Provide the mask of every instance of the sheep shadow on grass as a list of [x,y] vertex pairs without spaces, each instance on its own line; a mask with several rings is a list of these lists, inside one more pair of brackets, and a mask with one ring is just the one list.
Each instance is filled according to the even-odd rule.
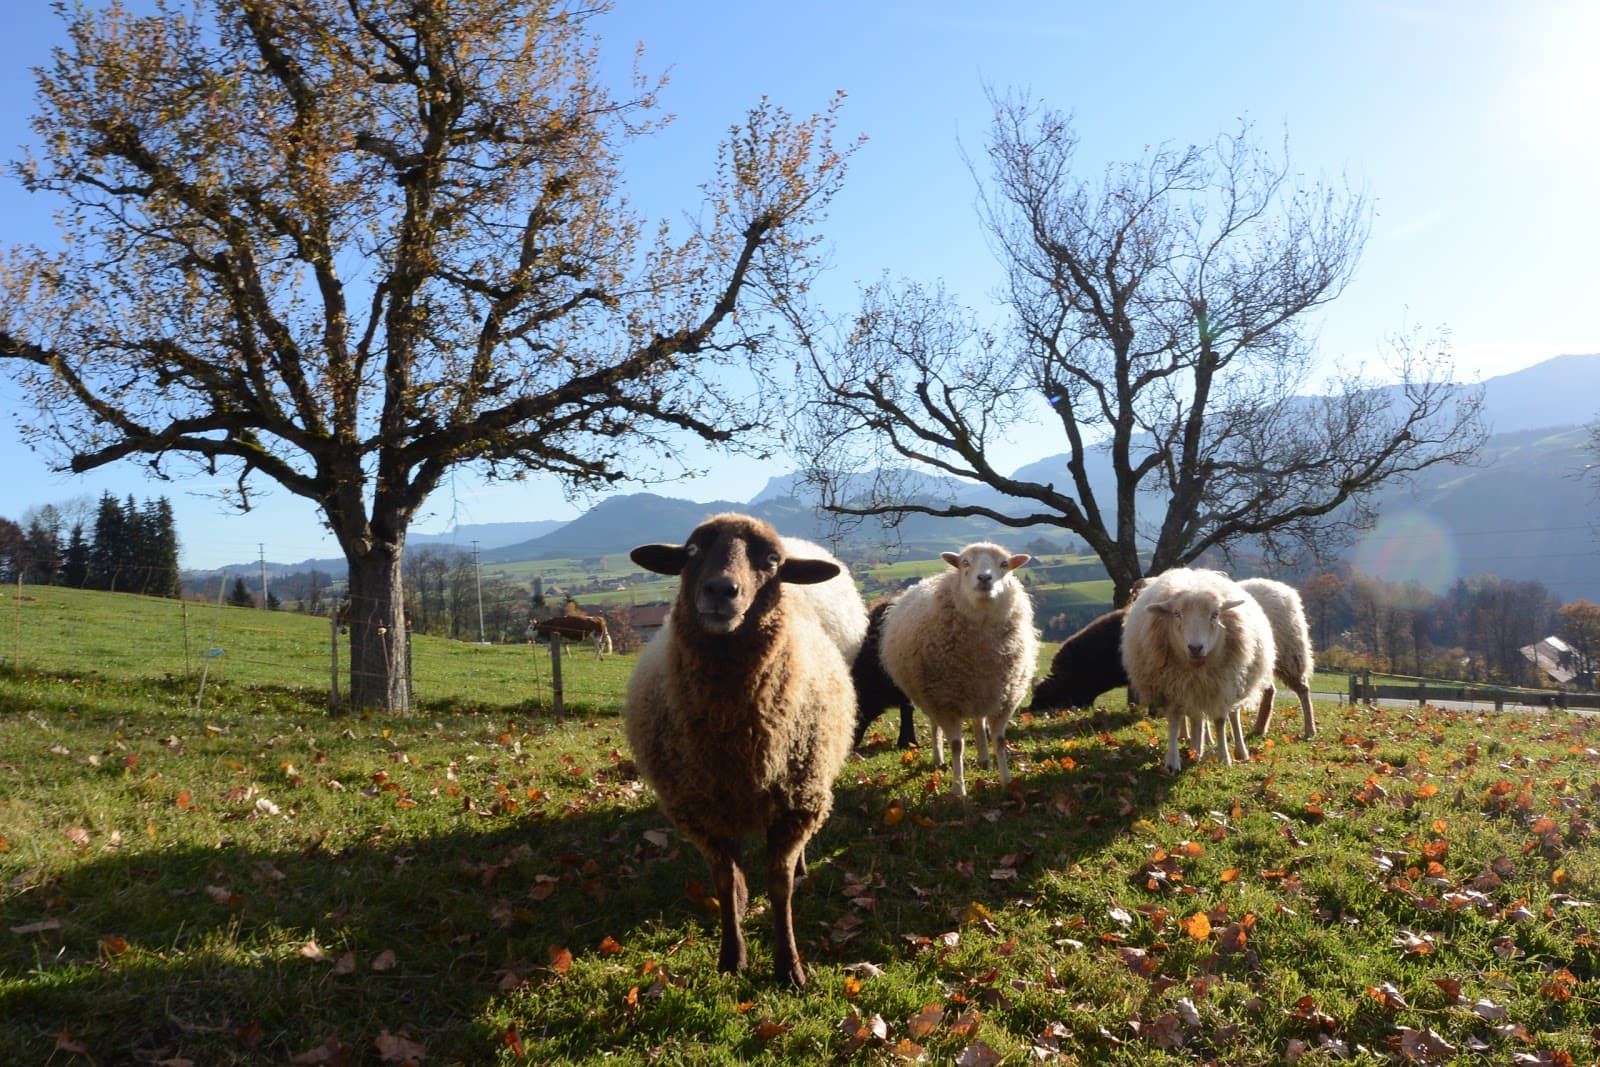
[[[0,900],[0,923],[7,929],[47,926],[0,945],[0,971],[35,975],[0,998],[3,1044],[23,1062],[45,1062],[65,1029],[101,1062],[142,1062],[182,1057],[206,1063],[284,1062],[334,1041],[361,1049],[383,1032],[409,1034],[435,1063],[493,1061],[513,1025],[549,1059],[727,1045],[726,1021],[693,1006],[709,1000],[836,996],[847,964],[885,964],[927,951],[976,904],[997,912],[1022,897],[1064,909],[1081,907],[1071,866],[1114,850],[1134,822],[1163,803],[1172,782],[1153,768],[1151,751],[1099,744],[1093,719],[1036,716],[1009,735],[1016,756],[1014,789],[1001,790],[992,771],[974,772],[966,802],[931,792],[932,762],[922,753],[885,750],[848,764],[838,780],[834,813],[807,849],[810,871],[794,895],[795,928],[816,989],[782,994],[770,980],[771,941],[763,885],[752,884],[750,971],[736,977],[717,974],[718,918],[705,861],[670,826],[622,763],[604,772],[595,803],[491,812],[482,805],[418,827],[388,794],[346,795],[346,823],[365,828],[332,847],[311,822],[285,822],[270,846],[231,843],[107,849]],[[1064,740],[1076,743],[1073,768],[1059,759]]]

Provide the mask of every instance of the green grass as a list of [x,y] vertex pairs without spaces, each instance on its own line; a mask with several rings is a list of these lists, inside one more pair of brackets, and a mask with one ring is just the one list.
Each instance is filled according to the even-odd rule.
[[[256,692],[266,699],[326,707],[331,686],[332,634],[329,619],[307,615],[51,587],[28,586],[20,603],[10,590],[0,596],[0,670],[19,660],[23,669],[66,677],[159,681],[203,708],[241,706]],[[436,708],[490,707],[515,710],[550,704],[553,680],[548,649],[525,644],[488,646],[416,634],[412,639],[412,690],[418,702]],[[591,652],[576,648],[562,663],[565,704],[577,710],[614,709],[625,687],[632,663],[614,656],[599,661]],[[348,637],[339,636],[339,662],[348,668]],[[347,693],[347,678],[340,678],[340,693]]]
[[[704,862],[669,829],[631,770],[617,710],[629,660],[610,659],[589,700],[561,719],[514,682],[527,649],[430,648],[430,692],[409,717],[327,716],[313,668],[304,682],[253,676],[241,663],[286,664],[327,639],[326,624],[260,614],[257,636],[239,619],[199,709],[191,679],[151,663],[138,598],[77,593],[85,625],[127,616],[128,630],[93,640],[127,659],[114,669],[68,654],[90,639],[67,628],[51,652],[40,611],[25,634],[23,669],[0,671],[0,1063],[400,1063],[408,1046],[425,1063],[867,1063],[1033,1062],[1141,1064],[1594,1062],[1600,854],[1591,835],[1600,788],[1600,726],[1585,718],[1318,706],[1322,735],[1301,741],[1287,703],[1248,764],[1160,773],[1164,731],[1113,697],[1092,714],[1020,716],[1011,729],[1013,791],[969,765],[969,800],[953,800],[925,754],[897,752],[875,737],[839,777],[835,813],[809,848],[811,874],[796,891],[796,930],[812,979],[801,993],[774,986],[763,896],[753,897],[751,973],[720,976]],[[1428,1058],[1425,1032],[1457,1050]]]

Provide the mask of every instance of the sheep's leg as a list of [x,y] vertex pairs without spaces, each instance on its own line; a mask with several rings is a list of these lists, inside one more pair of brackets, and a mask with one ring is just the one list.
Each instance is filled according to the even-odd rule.
[[1182,713],[1174,709],[1167,709],[1166,714],[1168,733],[1168,743],[1164,766],[1170,772],[1176,774],[1182,770],[1182,758],[1179,744],[1180,724],[1184,718]]
[[1317,733],[1316,721],[1308,683],[1303,680],[1293,684],[1293,689],[1301,704],[1303,715],[1303,737],[1307,739],[1315,737]]
[[1218,730],[1224,735],[1219,738],[1219,744],[1225,756],[1224,763],[1231,766],[1232,760],[1228,757],[1229,743],[1226,732],[1231,730],[1233,743],[1238,750],[1239,761],[1248,761],[1250,756],[1245,739],[1240,712],[1236,706],[1229,710],[1224,722],[1219,723]]
[[[1005,735],[1007,720],[1002,718],[994,732],[994,748],[1000,785],[1004,787],[1009,786],[1011,779],[1008,767],[1006,752]],[[987,729],[987,722],[983,722],[979,728]]]
[[1263,688],[1260,700],[1258,714],[1252,730],[1255,735],[1264,735],[1269,728],[1274,712],[1276,690],[1275,686],[1269,683]]
[[933,760],[935,768],[943,767],[945,762],[944,747],[944,733],[937,722],[932,722],[932,743],[934,755]]
[[724,973],[742,972],[748,966],[747,947],[742,933],[741,924],[747,902],[748,891],[740,860],[740,850],[736,842],[711,839],[701,845],[710,863],[720,905],[721,921],[721,945],[719,957],[719,970]]
[[963,772],[965,743],[963,734],[959,727],[952,731],[950,737],[953,778],[952,795],[959,797],[967,796]]
[[1210,746],[1212,739],[1209,732],[1208,721],[1203,714],[1191,712],[1184,715],[1184,729],[1188,736],[1189,745],[1194,751],[1197,762],[1206,756],[1209,751],[1213,751]]
[[804,844],[814,820],[804,817],[790,816],[779,821],[767,830],[767,888],[774,926],[774,963],[776,980],[796,988],[806,985],[806,978],[795,939],[792,915],[792,897],[797,867],[803,863]]
[[900,726],[897,747],[901,749],[911,748],[916,742],[916,733],[913,707],[909,705],[902,705],[900,709]]
[[974,721],[974,730],[978,751],[979,766],[987,769],[990,765],[990,756],[989,733],[986,719],[980,717]]

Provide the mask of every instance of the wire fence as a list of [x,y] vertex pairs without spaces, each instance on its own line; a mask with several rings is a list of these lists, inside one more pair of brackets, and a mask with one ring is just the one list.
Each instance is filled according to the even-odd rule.
[[[289,693],[313,706],[345,711],[350,702],[352,653],[349,626],[337,616],[229,605],[223,597],[180,600],[19,584],[0,591],[0,623],[8,632],[0,647],[0,670],[162,682],[197,708],[215,705],[241,690]],[[634,659],[586,642],[560,641],[559,675],[553,656],[555,642],[534,639],[496,644],[461,641],[408,631],[380,634],[380,640],[398,640],[409,706],[424,711],[431,705],[480,705],[534,711],[606,710],[619,706]]]

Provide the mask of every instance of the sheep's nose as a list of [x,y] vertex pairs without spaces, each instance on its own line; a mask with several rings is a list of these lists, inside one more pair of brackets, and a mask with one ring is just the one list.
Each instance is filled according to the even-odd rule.
[[1187,647],[1189,655],[1193,658],[1198,659],[1203,657],[1205,652],[1204,644],[1190,643]]
[[702,589],[707,596],[722,600],[733,600],[737,595],[739,590],[737,584],[731,576],[721,575],[707,579],[703,584]]
[[980,573],[976,575],[976,581],[979,586],[986,588],[992,584],[994,580],[994,575],[987,573]]

